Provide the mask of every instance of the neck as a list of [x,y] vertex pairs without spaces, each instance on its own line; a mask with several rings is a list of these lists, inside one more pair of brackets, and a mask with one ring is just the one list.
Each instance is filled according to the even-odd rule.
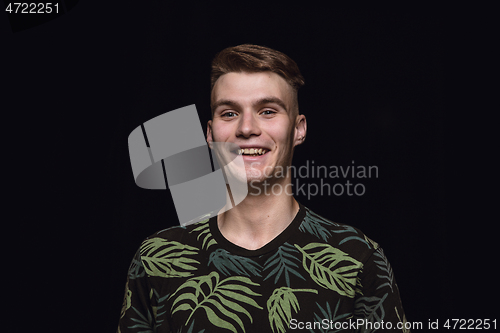
[[299,209],[299,205],[292,195],[286,195],[285,191],[278,195],[273,195],[268,187],[267,192],[261,191],[259,196],[254,192],[248,194],[246,198],[236,206],[218,215],[218,227],[223,236],[231,242],[241,247],[251,250],[259,249],[271,241],[289,226]]

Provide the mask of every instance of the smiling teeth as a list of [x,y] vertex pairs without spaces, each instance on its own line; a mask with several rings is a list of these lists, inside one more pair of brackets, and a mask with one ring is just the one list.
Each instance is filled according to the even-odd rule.
[[238,149],[238,154],[240,155],[244,154],[245,155],[262,155],[266,153],[267,151],[266,149],[258,148],[246,148],[244,149]]

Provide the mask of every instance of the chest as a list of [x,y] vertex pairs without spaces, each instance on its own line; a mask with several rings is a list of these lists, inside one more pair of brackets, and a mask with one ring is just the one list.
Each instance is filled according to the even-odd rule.
[[270,255],[250,258],[232,255],[224,250],[215,250],[198,257],[200,264],[187,276],[178,276],[166,279],[151,278],[153,304],[159,333],[162,327],[168,327],[173,332],[273,332],[286,332],[290,328],[301,328],[314,327],[322,329],[331,323],[347,319],[353,313],[356,278],[361,266],[339,258],[336,262],[319,257],[299,247],[286,244]]

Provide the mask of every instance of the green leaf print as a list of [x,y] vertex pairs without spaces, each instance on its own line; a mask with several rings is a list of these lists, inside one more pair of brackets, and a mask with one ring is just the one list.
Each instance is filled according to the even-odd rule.
[[124,316],[126,311],[130,308],[131,304],[132,292],[129,288],[129,282],[127,281],[125,288],[125,294],[122,306],[120,318],[124,318],[122,317]]
[[263,268],[260,265],[251,259],[244,257],[232,254],[228,251],[220,248],[210,254],[208,265],[212,264],[221,272],[226,276],[231,275],[229,271],[231,271],[237,275],[242,275],[250,277],[250,273],[254,276],[261,276],[259,271]]
[[144,276],[145,275],[145,271],[141,260],[140,254],[141,253],[137,252],[132,261],[129,267],[128,274],[128,278],[132,280],[133,279],[140,278]]
[[208,275],[191,278],[179,287],[171,297],[178,295],[172,305],[172,315],[179,311],[192,311],[186,321],[186,326],[195,312],[200,309],[204,310],[209,321],[217,327],[224,328],[236,333],[237,329],[235,323],[245,332],[244,325],[241,318],[243,314],[247,316],[252,323],[253,319],[244,306],[252,306],[263,310],[250,296],[262,296],[252,291],[247,285],[254,286],[258,286],[258,284],[253,282],[247,277],[230,277],[220,281],[218,272],[212,272]]
[[325,241],[327,241],[331,235],[330,231],[326,227],[332,226],[332,222],[323,218],[320,216],[306,209],[306,215],[304,219],[300,225],[299,230],[303,232],[307,232]]
[[268,270],[273,268],[264,279],[264,281],[271,277],[275,277],[274,282],[276,285],[279,279],[284,272],[286,286],[290,287],[290,274],[294,275],[305,281],[305,279],[300,273],[296,271],[293,267],[298,268],[299,266],[293,261],[302,262],[298,257],[300,254],[295,247],[285,242],[283,245],[279,247],[275,254],[268,259],[267,260],[264,265],[264,271]]
[[397,307],[394,307],[395,311],[401,325],[403,333],[410,333],[410,329],[406,327],[407,320],[405,315],[403,312],[403,318],[400,317]]
[[196,255],[198,250],[197,248],[174,241],[168,241],[162,238],[153,238],[143,242],[140,249],[142,262],[147,273],[152,276],[167,277],[188,277],[194,275],[189,271],[193,271],[197,269],[193,264],[200,264],[197,260],[187,257],[190,255]]
[[309,273],[311,277],[316,283],[325,288],[335,291],[341,295],[351,297],[355,296],[356,279],[358,272],[362,267],[362,263],[351,257],[342,251],[327,244],[319,243],[310,243],[302,248],[295,244],[295,247],[302,252],[303,258],[303,266]]
[[282,287],[274,290],[273,294],[270,297],[267,302],[267,308],[269,315],[269,321],[273,332],[277,331],[280,333],[286,332],[289,324],[292,318],[292,308],[297,313],[300,309],[299,303],[294,293],[295,292],[311,292],[317,294],[317,290],[311,289],[292,289],[288,287]]
[[[332,233],[352,233],[356,235],[346,237],[340,241],[339,245],[340,245],[351,240],[356,240],[361,242],[369,248],[371,248],[365,235],[364,239],[359,236],[359,232],[354,228],[348,225],[344,225],[333,222],[322,217],[313,212],[306,208],[306,215],[299,228],[303,232],[307,232],[325,241],[332,236]],[[332,226],[336,227],[338,228],[332,228]]]
[[381,259],[378,261],[374,261],[375,265],[376,263],[379,270],[380,269],[381,270],[383,274],[377,274],[377,278],[378,277],[387,281],[377,287],[377,290],[386,286],[390,286],[391,292],[393,291],[393,284],[394,276],[392,268],[382,249],[382,248],[379,247],[374,253],[374,257],[375,256]]
[[[193,328],[194,330],[194,324],[195,320],[193,318],[193,321],[192,321],[190,326],[189,327],[187,332],[185,333],[194,333]],[[197,333],[204,333],[205,331],[205,329],[202,329],[202,330]],[[182,328],[181,327],[178,331],[178,333],[181,333]]]
[[365,240],[372,245],[373,249],[378,249],[379,247],[378,243],[372,240],[365,235],[364,236]]
[[206,250],[212,245],[218,244],[217,243],[210,232],[209,221],[210,220],[205,220],[197,223],[197,227],[194,229],[190,231],[190,233],[197,232],[199,232],[199,236],[198,234],[197,239],[199,241],[201,236],[203,236],[202,248]]
[[[327,319],[329,323],[334,322],[334,323],[343,319],[344,319],[350,315],[350,313],[346,313],[341,315],[337,315],[338,310],[341,300],[339,299],[333,314],[332,314],[329,302],[326,302],[326,310],[324,309],[316,302],[321,314],[314,313],[315,315],[315,321],[317,322],[321,322],[326,319]],[[328,328],[325,329],[321,328],[320,331],[316,331],[317,333],[321,332],[322,333],[335,333],[340,331],[344,329],[341,328],[334,331],[333,331]],[[310,328],[310,332],[314,333],[315,332],[311,329]]]
[[152,316],[149,310],[147,312],[147,317],[145,316],[133,306],[132,307],[132,308],[138,316],[139,317],[133,318],[130,319],[138,324],[128,326],[129,329],[140,328],[145,329],[139,332],[141,333],[153,333],[152,327],[154,326],[154,321]]
[[155,289],[151,289],[150,294],[150,300],[152,300],[154,294],[155,300],[154,304],[158,304],[156,305],[152,305],[153,315],[155,319],[156,325],[155,327],[159,327],[165,319],[157,320],[159,319],[157,318],[162,316],[166,313],[165,304],[164,302],[168,299],[169,295],[169,294],[166,295],[162,297],[160,297],[160,295]]
[[376,329],[374,323],[380,323],[385,317],[385,310],[383,304],[389,293],[386,293],[382,298],[374,296],[370,297],[361,297],[357,299],[354,305],[354,320],[360,318],[365,319],[373,325],[367,325],[367,327],[371,327],[372,329],[365,328],[362,332],[372,332]]
[[337,233],[350,233],[357,234],[355,235],[346,237],[345,236],[343,240],[339,242],[339,245],[343,245],[342,244],[351,240],[355,240],[359,241],[364,244],[370,249],[371,249],[370,245],[367,241],[365,236],[362,238],[358,236],[356,236],[360,234],[359,233],[356,229],[351,226],[347,225],[338,225],[343,229],[337,230],[332,230],[332,232]]

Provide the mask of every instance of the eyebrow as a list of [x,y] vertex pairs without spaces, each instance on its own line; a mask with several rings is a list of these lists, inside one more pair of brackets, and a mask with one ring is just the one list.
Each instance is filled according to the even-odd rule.
[[[264,97],[252,103],[252,106],[258,106],[260,105],[273,103],[278,105],[282,108],[287,112],[288,112],[284,102],[280,99],[276,97],[270,96],[266,97]],[[215,112],[215,109],[222,105],[226,105],[232,107],[240,107],[239,103],[233,100],[226,99],[222,99],[215,102],[212,106],[212,111]]]

